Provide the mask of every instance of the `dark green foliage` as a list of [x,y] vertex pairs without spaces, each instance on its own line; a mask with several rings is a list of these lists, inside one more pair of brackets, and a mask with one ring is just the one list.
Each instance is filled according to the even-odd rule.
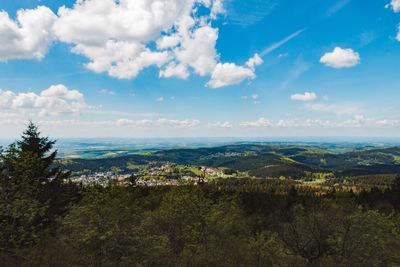
[[57,152],[51,150],[55,142],[41,137],[36,126],[31,122],[19,141],[9,146],[5,151],[0,154],[1,169],[0,176],[0,249],[12,255],[16,249],[20,249],[31,246],[37,243],[44,232],[54,221],[56,216],[66,212],[71,196],[77,194],[77,189],[75,185],[65,183],[65,179],[69,175],[52,166]]
[[[287,179],[222,179],[196,186],[192,185],[145,187],[136,187],[136,176],[131,176],[129,184],[123,186],[111,183],[104,187],[96,185],[79,188],[67,181],[68,174],[53,166],[53,162],[56,154],[52,149],[54,142],[40,137],[36,127],[31,124],[21,140],[1,153],[0,192],[0,266],[96,266],[245,266],[400,266],[400,178],[391,179],[391,187],[377,187],[376,179],[361,192],[343,190],[339,187],[309,187],[304,183]],[[240,170],[247,168],[263,169],[265,162],[278,160],[268,147],[252,146],[252,151],[260,154],[247,156],[253,162],[240,162],[240,157],[234,156],[224,163],[210,155],[221,152],[219,148],[201,150],[200,161],[216,164],[230,164]],[[190,163],[193,159],[189,149],[179,156],[173,151],[161,152],[151,157],[160,157],[165,154],[180,161]],[[306,149],[289,148],[279,151],[287,156],[304,153]],[[227,147],[231,152],[241,152],[241,147]],[[292,166],[304,165],[284,159]],[[171,173],[174,178],[183,173]]]
[[[375,210],[361,209],[351,199],[343,198],[335,199],[323,198],[294,191],[292,186],[285,189],[290,195],[282,195],[266,191],[261,193],[234,192],[237,185],[230,186],[230,191],[220,191],[217,186],[211,185],[200,187],[194,186],[168,187],[144,189],[111,185],[106,188],[95,186],[85,188],[82,200],[72,206],[67,215],[56,222],[57,231],[55,235],[42,235],[36,245],[25,248],[23,257],[19,254],[8,260],[8,266],[336,266],[396,266],[399,262],[400,241],[399,236],[399,225],[395,215],[385,215]],[[292,207],[288,208],[287,203],[291,198]]]

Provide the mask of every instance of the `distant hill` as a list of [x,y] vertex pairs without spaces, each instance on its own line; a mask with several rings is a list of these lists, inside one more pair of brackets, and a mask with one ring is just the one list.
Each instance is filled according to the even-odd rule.
[[223,167],[233,170],[244,172],[256,177],[278,177],[282,176],[294,178],[300,178],[310,173],[332,173],[338,176],[350,176],[374,174],[400,173],[400,147],[392,147],[384,148],[367,146],[363,147],[346,146],[306,145],[262,144],[240,144],[238,145],[230,145],[192,149],[172,149],[138,154],[95,159],[60,159],[59,164],[72,171],[87,170],[107,170],[113,168],[117,168],[122,171],[131,171],[127,166],[155,163],[170,162],[182,165],[190,165],[216,167]]

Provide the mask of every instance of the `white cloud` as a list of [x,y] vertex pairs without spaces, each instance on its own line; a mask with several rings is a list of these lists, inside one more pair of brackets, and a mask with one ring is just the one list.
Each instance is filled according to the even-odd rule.
[[181,47],[176,49],[174,52],[176,57],[178,61],[185,65],[191,66],[195,72],[197,74],[201,76],[209,75],[213,70],[217,62],[218,56],[215,47],[218,36],[218,30],[208,25],[206,25],[192,31],[194,32],[184,33],[181,43]]
[[185,119],[187,120],[172,120],[163,118],[156,120],[156,125],[159,126],[179,127],[183,127],[183,128],[199,126],[200,125],[200,121],[198,120],[192,119],[194,120]]
[[120,119],[116,121],[116,125],[119,126],[127,126],[144,127],[150,127],[153,125],[153,121],[145,119],[139,120],[134,121],[136,120],[122,119]]
[[391,3],[387,6],[385,7],[390,7],[392,8],[394,12],[400,12],[400,0],[391,0]]
[[229,129],[233,128],[233,124],[230,122],[217,122],[213,123],[209,123],[208,122],[207,127],[215,128],[214,127],[220,128],[224,128]]
[[[249,121],[241,123],[221,122],[201,122],[195,119],[167,119],[163,118],[159,119],[110,119],[88,120],[83,117],[79,120],[75,119],[64,119],[60,118],[39,120],[39,119],[34,120],[38,125],[43,126],[41,129],[53,136],[60,137],[103,137],[107,136],[132,137],[132,133],[136,137],[174,137],[178,136],[185,137],[197,137],[201,136],[208,137],[225,136],[228,131],[230,136],[258,136],[278,136],[276,134],[292,136],[332,136],[332,134],[343,136],[349,135],[354,136],[358,136],[366,134],[372,136],[376,135],[397,136],[400,128],[400,118],[372,118],[357,114],[343,120],[329,120],[310,118],[287,118],[271,122],[263,118],[253,121]],[[23,128],[28,118],[20,114],[9,113],[3,111],[0,115],[1,137],[11,137],[17,135]],[[74,129],[80,128],[78,132]]]
[[321,57],[320,62],[326,65],[327,66],[335,68],[347,68],[355,66],[359,64],[360,62],[360,58],[359,54],[351,49],[344,49],[339,47],[335,47],[335,49],[331,52],[326,53]]
[[[391,3],[386,5],[385,8],[392,8],[392,10],[396,13],[400,12],[400,0],[391,0]],[[396,36],[396,40],[400,42],[400,24],[398,27],[398,31]]]
[[[86,56],[91,62],[86,66],[91,70],[97,72],[106,72],[111,76],[123,79],[128,79],[136,77],[142,69],[154,65],[160,68],[174,59],[175,63],[169,65],[160,72],[160,77],[172,77],[187,78],[189,75],[187,67],[191,67],[195,73],[202,76],[210,74],[217,63],[218,56],[215,47],[218,36],[218,30],[209,25],[208,21],[214,19],[223,9],[222,2],[218,0],[129,0],[122,1],[107,0],[87,0],[78,2],[71,8],[61,7],[58,13],[60,18],[56,23],[54,28],[59,40],[75,45],[73,52]],[[209,14],[200,18],[196,9],[201,5],[208,9]],[[158,51],[154,51],[146,45],[155,41]]]
[[175,47],[180,44],[181,38],[179,35],[175,34],[173,35],[168,35],[160,37],[156,42],[157,48],[161,50]]
[[244,127],[271,127],[274,125],[267,119],[262,117],[255,121],[246,121],[241,123],[240,125]]
[[[202,126],[201,122],[196,119],[186,119],[182,120],[174,119],[159,118],[154,120],[144,119],[140,120],[120,119],[115,122],[115,125],[119,126],[123,126],[146,127],[157,127],[157,128],[161,127],[184,128],[191,128],[199,126]],[[207,126],[229,128],[233,125],[228,122],[219,122],[214,124],[209,123],[204,126]]]
[[276,123],[275,127],[282,128],[291,128],[308,127],[306,128],[313,127],[331,127],[333,126],[332,122],[328,120],[310,119],[303,119],[293,118],[295,119],[290,119],[280,120]]
[[216,19],[216,17],[220,14],[224,14],[226,11],[223,4],[223,0],[215,0],[212,5],[211,12],[211,18]]
[[0,12],[0,40],[2,44],[8,44],[0,47],[0,60],[20,58],[41,58],[45,56],[49,46],[54,39],[71,45],[71,52],[87,57],[88,63],[84,65],[90,70],[97,73],[106,73],[110,76],[120,79],[133,79],[145,68],[155,66],[160,69],[159,76],[165,78],[176,77],[187,80],[191,72],[201,76],[208,76],[219,72],[220,66],[234,68],[234,74],[226,78],[217,77],[214,83],[219,87],[239,83],[245,79],[254,77],[254,68],[263,62],[257,54],[247,62],[245,66],[239,67],[231,63],[225,63],[220,62],[216,44],[218,37],[218,28],[214,27],[212,22],[217,19],[219,14],[225,14],[223,0],[77,0],[72,7],[61,6],[56,15],[46,7],[40,7],[36,9],[19,11],[16,21],[12,21],[6,12]]
[[86,65],[87,68],[97,73],[106,72],[111,76],[121,79],[128,79],[136,77],[141,70],[152,65],[161,66],[168,61],[169,57],[168,52],[154,52],[139,43],[133,42],[126,42],[109,40],[102,46],[91,46],[79,44],[72,49],[75,53],[84,55],[92,61]]
[[214,88],[218,88],[226,86],[238,84],[247,79],[254,79],[256,76],[252,69],[246,67],[238,66],[233,63],[218,63],[214,70],[212,74],[211,79],[206,85],[207,87]]
[[348,119],[342,121],[338,121],[315,119],[300,119],[296,118],[292,119],[280,120],[273,126],[280,128],[297,128],[301,127],[312,128],[372,128],[400,127],[400,120],[391,118],[380,119],[372,118],[367,118],[363,115],[357,114],[352,117]]
[[152,40],[162,32],[170,29],[174,24],[177,19],[188,15],[192,11],[195,1],[177,0],[126,0],[122,1],[108,0],[88,0],[84,1],[77,1],[72,8],[62,7],[57,11],[60,18],[55,25],[55,30],[61,41],[75,44],[94,45],[101,45],[110,40],[131,41],[135,41],[144,42]]
[[334,113],[337,115],[356,114],[360,112],[360,108],[358,106],[341,104],[340,105],[336,104],[315,103],[313,104],[306,104],[305,108],[308,110],[313,111],[323,112],[330,113]]
[[188,78],[190,74],[189,73],[186,67],[182,64],[178,64],[178,65],[174,62],[172,62],[168,64],[166,68],[160,71],[159,76],[165,78],[175,77],[177,78],[184,79],[184,80]]
[[164,97],[160,96],[162,97],[159,97],[155,100],[158,102],[163,102],[164,101]]
[[56,19],[56,15],[47,7],[40,6],[35,9],[19,10],[17,13],[16,19],[14,22],[5,11],[0,11],[0,61],[5,61],[13,59],[42,59],[47,52],[49,47],[53,40],[52,27]]
[[313,101],[317,99],[317,95],[313,92],[306,92],[303,94],[294,94],[290,96],[291,99],[297,101]]
[[262,58],[256,53],[255,55],[246,62],[246,67],[247,65],[250,69],[254,70],[256,66],[261,65],[263,62]]
[[88,108],[84,100],[83,94],[76,90],[69,90],[66,86],[59,84],[61,85],[54,85],[38,94],[30,92],[24,93],[15,93],[11,91],[0,91],[0,109],[10,110],[16,112],[23,112],[28,113],[31,115],[37,115],[41,116],[48,115],[55,115],[73,113],[79,113]]
[[357,114],[352,118],[342,122],[337,123],[338,128],[339,127],[349,127],[353,128],[368,127],[399,127],[400,125],[400,120],[396,119],[389,119],[387,118],[385,119],[367,118],[363,115]]
[[190,128],[195,127],[200,125],[200,121],[195,119],[177,120],[171,119],[161,118],[156,120],[152,120],[144,119],[140,120],[120,119],[116,121],[116,125],[119,126],[124,126],[145,127],[161,127],[163,126],[177,128]]

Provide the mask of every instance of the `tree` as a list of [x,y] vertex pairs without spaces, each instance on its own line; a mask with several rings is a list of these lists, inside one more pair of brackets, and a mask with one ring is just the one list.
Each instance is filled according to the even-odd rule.
[[59,168],[53,166],[57,153],[53,148],[55,142],[46,137],[41,137],[38,127],[34,124],[30,122],[19,140],[12,144],[4,151],[0,155],[0,227],[2,230],[0,236],[0,249],[9,250],[21,248],[29,246],[37,242],[41,233],[49,223],[55,219],[55,216],[66,210],[68,205],[64,199],[71,199],[65,193],[76,192],[76,188],[70,185],[66,186],[67,191],[63,191],[63,181],[68,177],[69,173],[62,172]]
[[291,256],[286,254],[282,242],[279,238],[277,234],[275,234],[268,236],[264,233],[258,233],[254,236],[251,236],[248,241],[248,254],[247,256],[248,266],[266,267],[269,266],[294,266],[299,265],[296,261],[296,257]]
[[393,182],[389,192],[390,192],[390,197],[393,205],[394,205],[398,208],[400,208],[400,175],[397,175],[394,181]]
[[290,252],[291,255],[296,255],[302,257],[308,265],[312,265],[324,257],[329,250],[328,238],[332,232],[333,225],[331,223],[332,218],[335,210],[330,207],[328,202],[327,205],[323,205],[323,207],[313,206],[309,207],[308,209],[301,205],[294,206],[292,212],[292,220],[284,224],[284,230],[282,235],[282,239]]

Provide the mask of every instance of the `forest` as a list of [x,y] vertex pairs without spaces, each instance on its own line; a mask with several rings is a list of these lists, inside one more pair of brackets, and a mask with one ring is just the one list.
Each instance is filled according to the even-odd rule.
[[[357,182],[357,190],[342,189],[328,185],[324,187],[310,186],[293,179],[218,179],[205,183],[171,186],[137,186],[133,178],[128,184],[110,183],[106,186],[78,184],[71,181],[71,171],[59,163],[53,140],[42,136],[37,127],[31,122],[19,140],[2,150],[0,160],[0,266],[228,266],[400,266],[400,176],[394,171],[389,183],[381,187],[363,186],[363,180]],[[378,171],[371,179],[380,180]],[[212,161],[213,157],[202,159]],[[233,164],[241,164],[237,159]],[[256,154],[249,156],[257,158]]]

